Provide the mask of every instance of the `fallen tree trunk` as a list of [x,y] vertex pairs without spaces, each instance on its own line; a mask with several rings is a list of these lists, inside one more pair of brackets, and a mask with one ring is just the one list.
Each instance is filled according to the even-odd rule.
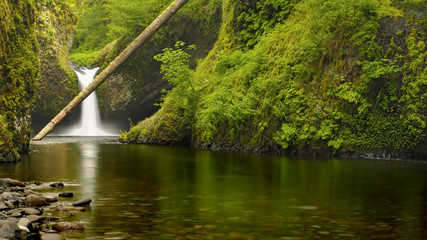
[[87,97],[103,82],[126,60],[146,41],[156,32],[160,29],[160,27],[170,19],[188,0],[175,0],[172,4],[159,15],[137,38],[117,57],[85,88],[59,113],[32,139],[36,141],[41,140],[66,116],[75,108]]

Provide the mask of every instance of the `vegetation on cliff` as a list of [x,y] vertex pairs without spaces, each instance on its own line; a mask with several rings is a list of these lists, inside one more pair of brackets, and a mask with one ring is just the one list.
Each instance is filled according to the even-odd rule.
[[13,1],[1,0],[0,3],[0,161],[15,161],[19,159],[19,153],[27,151],[30,139],[30,128],[31,122],[30,112],[33,101],[32,98],[39,69],[38,46],[35,33],[35,23],[36,19],[35,10],[30,0],[21,0]]
[[[319,149],[333,153],[337,151],[358,151],[380,149],[392,151],[413,151],[426,137],[427,107],[427,55],[425,41],[427,2],[417,0],[393,1],[365,0],[287,1],[281,0],[241,1],[223,0],[223,23],[219,39],[207,57],[198,64],[196,72],[181,66],[185,58],[178,61],[163,61],[164,79],[174,83],[174,88],[166,93],[161,109],[156,114],[134,126],[121,137],[131,142],[159,143],[187,143],[202,147],[260,151],[291,151]],[[179,58],[180,48],[164,52]]]

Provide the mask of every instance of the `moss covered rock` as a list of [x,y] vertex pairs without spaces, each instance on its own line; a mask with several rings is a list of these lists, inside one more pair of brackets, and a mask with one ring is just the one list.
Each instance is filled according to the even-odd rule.
[[68,64],[68,53],[71,47],[77,21],[77,16],[74,9],[65,2],[60,0],[38,1],[35,4],[37,17],[36,20],[36,28],[37,38],[40,48],[38,54],[40,58],[40,70],[39,79],[35,93],[35,106],[32,113],[33,117],[33,125],[42,127],[51,119],[77,95],[78,89],[78,84],[77,79],[73,71]]
[[31,118],[30,114],[39,67],[38,48],[35,29],[36,16],[34,7],[31,0],[18,0],[14,1],[0,0],[0,161],[14,161],[19,160],[19,153],[27,153],[30,140],[31,122]]

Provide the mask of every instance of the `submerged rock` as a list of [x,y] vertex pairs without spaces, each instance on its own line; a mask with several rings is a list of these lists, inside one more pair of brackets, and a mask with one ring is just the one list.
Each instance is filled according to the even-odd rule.
[[86,199],[82,199],[73,203],[72,205],[75,206],[86,206],[90,204],[92,200],[93,199],[87,198]]
[[81,225],[76,223],[68,222],[56,222],[52,227],[53,230],[60,232],[80,232],[84,231],[84,227]]
[[74,196],[74,193],[72,192],[62,192],[64,193],[59,193],[58,196],[61,197],[66,198],[70,198]]
[[58,201],[56,197],[52,196],[43,196],[43,198],[45,201],[49,203],[56,202]]
[[64,184],[60,182],[55,182],[57,183],[51,183],[49,186],[53,188],[63,188],[66,186]]
[[59,234],[53,233],[49,233],[47,234],[42,234],[41,236],[41,240],[64,240],[66,239]]
[[56,209],[57,211],[68,212],[81,212],[86,210],[86,208],[84,207],[75,207],[61,206],[57,206]]

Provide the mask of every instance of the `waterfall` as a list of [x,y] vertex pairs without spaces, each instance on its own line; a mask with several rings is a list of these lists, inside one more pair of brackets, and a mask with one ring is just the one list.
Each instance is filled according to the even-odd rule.
[[[98,104],[95,91],[94,90],[81,104],[81,115],[79,120],[77,124],[73,126],[64,132],[63,135],[72,136],[106,136],[117,135],[105,129],[102,124],[100,116]],[[75,72],[78,78],[80,90],[89,85],[92,80],[94,79],[99,68],[90,69],[86,68],[81,68],[79,69],[74,69]]]

